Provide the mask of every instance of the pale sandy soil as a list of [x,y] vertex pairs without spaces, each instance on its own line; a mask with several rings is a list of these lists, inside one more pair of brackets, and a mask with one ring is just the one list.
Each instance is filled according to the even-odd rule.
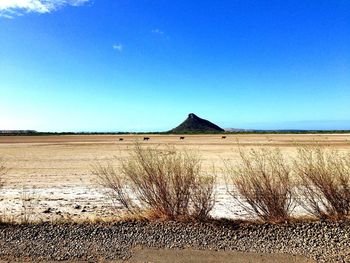
[[[80,218],[102,216],[110,216],[120,213],[120,209],[111,209],[112,205],[106,197],[105,191],[97,186],[95,177],[91,172],[92,166],[98,162],[102,163],[115,162],[115,157],[127,156],[136,141],[149,146],[156,146],[160,148],[170,145],[180,148],[192,149],[201,155],[204,169],[210,172],[214,164],[218,178],[218,204],[215,208],[213,214],[218,217],[239,217],[245,214],[231,202],[235,202],[225,193],[225,188],[221,171],[223,167],[223,159],[229,158],[235,160],[238,156],[238,146],[260,147],[264,146],[271,147],[278,146],[287,157],[295,155],[297,145],[321,144],[338,148],[342,150],[350,150],[350,134],[296,135],[227,135],[227,139],[222,139],[220,135],[185,135],[185,140],[180,140],[178,135],[146,135],[151,139],[143,143],[143,135],[106,135],[62,136],[0,136],[0,156],[4,159],[9,170],[7,175],[5,188],[0,192],[0,214],[17,219],[21,215],[30,213],[35,218],[49,219],[64,217]],[[119,137],[125,140],[119,141]]]
[[[214,263],[218,262],[235,263],[298,263],[314,263],[315,261],[306,257],[287,254],[277,254],[244,252],[226,251],[197,250],[189,249],[183,249],[179,250],[175,249],[160,249],[138,248],[133,250],[131,259],[125,260],[98,261],[102,263],[143,263],[147,262],[158,263],[168,262],[177,263]],[[53,263],[57,262],[76,263],[82,263],[87,261],[42,261],[42,263]],[[6,263],[10,261],[0,261],[0,263]]]
[[222,251],[194,250],[187,249],[181,250],[153,249],[140,249],[134,251],[133,255],[129,262],[152,262],[157,263],[163,262],[186,263],[190,262],[195,263],[195,262],[208,263],[220,262],[249,263],[254,262],[259,263],[263,262],[268,263],[290,263],[294,262],[303,263],[311,263],[316,261],[303,257],[285,254],[249,253],[245,252]]

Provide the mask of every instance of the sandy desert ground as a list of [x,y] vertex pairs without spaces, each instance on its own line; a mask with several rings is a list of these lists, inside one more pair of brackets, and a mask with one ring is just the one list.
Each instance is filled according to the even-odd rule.
[[[178,135],[145,135],[151,139],[145,142],[143,140],[144,135],[80,135],[58,136],[0,136],[0,155],[5,161],[7,166],[10,170],[6,176],[6,183],[0,194],[0,213],[9,218],[17,219],[30,214],[32,219],[49,220],[63,218],[90,218],[112,216],[120,213],[120,209],[112,204],[106,196],[105,190],[99,187],[91,171],[93,165],[97,163],[115,163],[115,158],[127,156],[137,140],[148,146],[155,146],[161,148],[167,145],[172,145],[180,149],[184,148],[196,150],[202,158],[204,168],[208,173],[215,165],[218,176],[217,196],[218,202],[213,212],[214,216],[231,218],[245,216],[243,212],[234,205],[234,201],[226,193],[222,174],[223,160],[229,158],[235,160],[238,156],[238,146],[261,147],[279,147],[286,156],[294,156],[298,145],[322,144],[344,150],[350,150],[350,134],[324,134],[320,135],[312,134],[301,135],[275,134],[268,134],[254,135],[249,134],[245,135],[227,135],[226,139],[222,139],[220,135],[185,135],[185,140],[180,140]],[[118,140],[123,137],[123,141]]]

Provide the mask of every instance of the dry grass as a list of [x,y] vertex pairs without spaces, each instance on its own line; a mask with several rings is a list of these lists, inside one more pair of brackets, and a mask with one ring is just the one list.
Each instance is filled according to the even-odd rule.
[[225,171],[228,175],[227,188],[230,195],[235,198],[246,212],[253,217],[257,217],[263,221],[274,222],[284,221],[289,219],[294,206],[292,195],[293,185],[290,174],[291,170],[286,163],[282,154],[279,149],[269,149],[263,148],[257,150],[253,149],[247,150],[240,150],[240,162],[236,163],[226,161],[226,167]]
[[35,207],[37,207],[39,202],[39,198],[31,189],[27,189],[23,188],[22,191],[20,198],[21,204],[21,214],[19,218],[18,219],[21,224],[37,223],[42,221],[42,219],[39,213],[38,215],[35,211]]
[[4,176],[7,172],[8,171],[6,167],[5,168],[5,164],[3,160],[3,159],[0,158],[0,188],[4,186]]
[[[4,175],[5,175],[7,171],[7,167],[6,169],[3,159],[0,158],[0,190],[4,185]],[[1,224],[4,220],[4,215],[0,214],[0,222]]]
[[350,154],[343,154],[336,150],[326,149],[319,146],[315,147],[299,148],[298,155],[295,161],[295,170],[300,180],[298,191],[299,196],[300,194],[299,202],[304,208],[307,211],[314,216],[321,219],[326,219],[341,220],[347,218],[350,213]]
[[170,146],[165,150],[160,151],[155,148],[145,147],[141,147],[140,144],[136,144],[130,156],[124,159],[119,159],[120,168],[116,169],[110,165],[106,166],[99,165],[94,168],[94,174],[98,176],[100,184],[110,190],[110,197],[124,206],[131,215],[136,215],[152,219],[158,218],[176,220],[193,218],[198,219],[205,219],[209,217],[209,213],[212,209],[215,202],[214,194],[215,176],[203,176],[199,156],[192,152],[184,150],[180,151]]

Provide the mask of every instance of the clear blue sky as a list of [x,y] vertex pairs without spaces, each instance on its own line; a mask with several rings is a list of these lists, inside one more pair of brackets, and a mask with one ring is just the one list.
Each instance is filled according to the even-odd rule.
[[188,0],[93,0],[0,0],[0,129],[33,129],[41,131],[159,131],[168,130],[182,122],[190,111],[223,127],[271,129],[350,129],[350,1],[346,0],[279,0],[222,0],[218,1]]

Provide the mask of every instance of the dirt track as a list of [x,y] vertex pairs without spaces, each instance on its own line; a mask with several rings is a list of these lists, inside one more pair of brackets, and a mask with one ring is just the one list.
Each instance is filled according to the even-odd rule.
[[185,249],[187,250],[167,250],[145,249],[134,250],[133,256],[130,258],[129,262],[133,262],[137,263],[148,262],[160,263],[162,262],[185,263],[214,263],[218,262],[235,263],[274,263],[311,263],[316,261],[304,257],[286,254],[251,253],[222,251],[193,250]]

